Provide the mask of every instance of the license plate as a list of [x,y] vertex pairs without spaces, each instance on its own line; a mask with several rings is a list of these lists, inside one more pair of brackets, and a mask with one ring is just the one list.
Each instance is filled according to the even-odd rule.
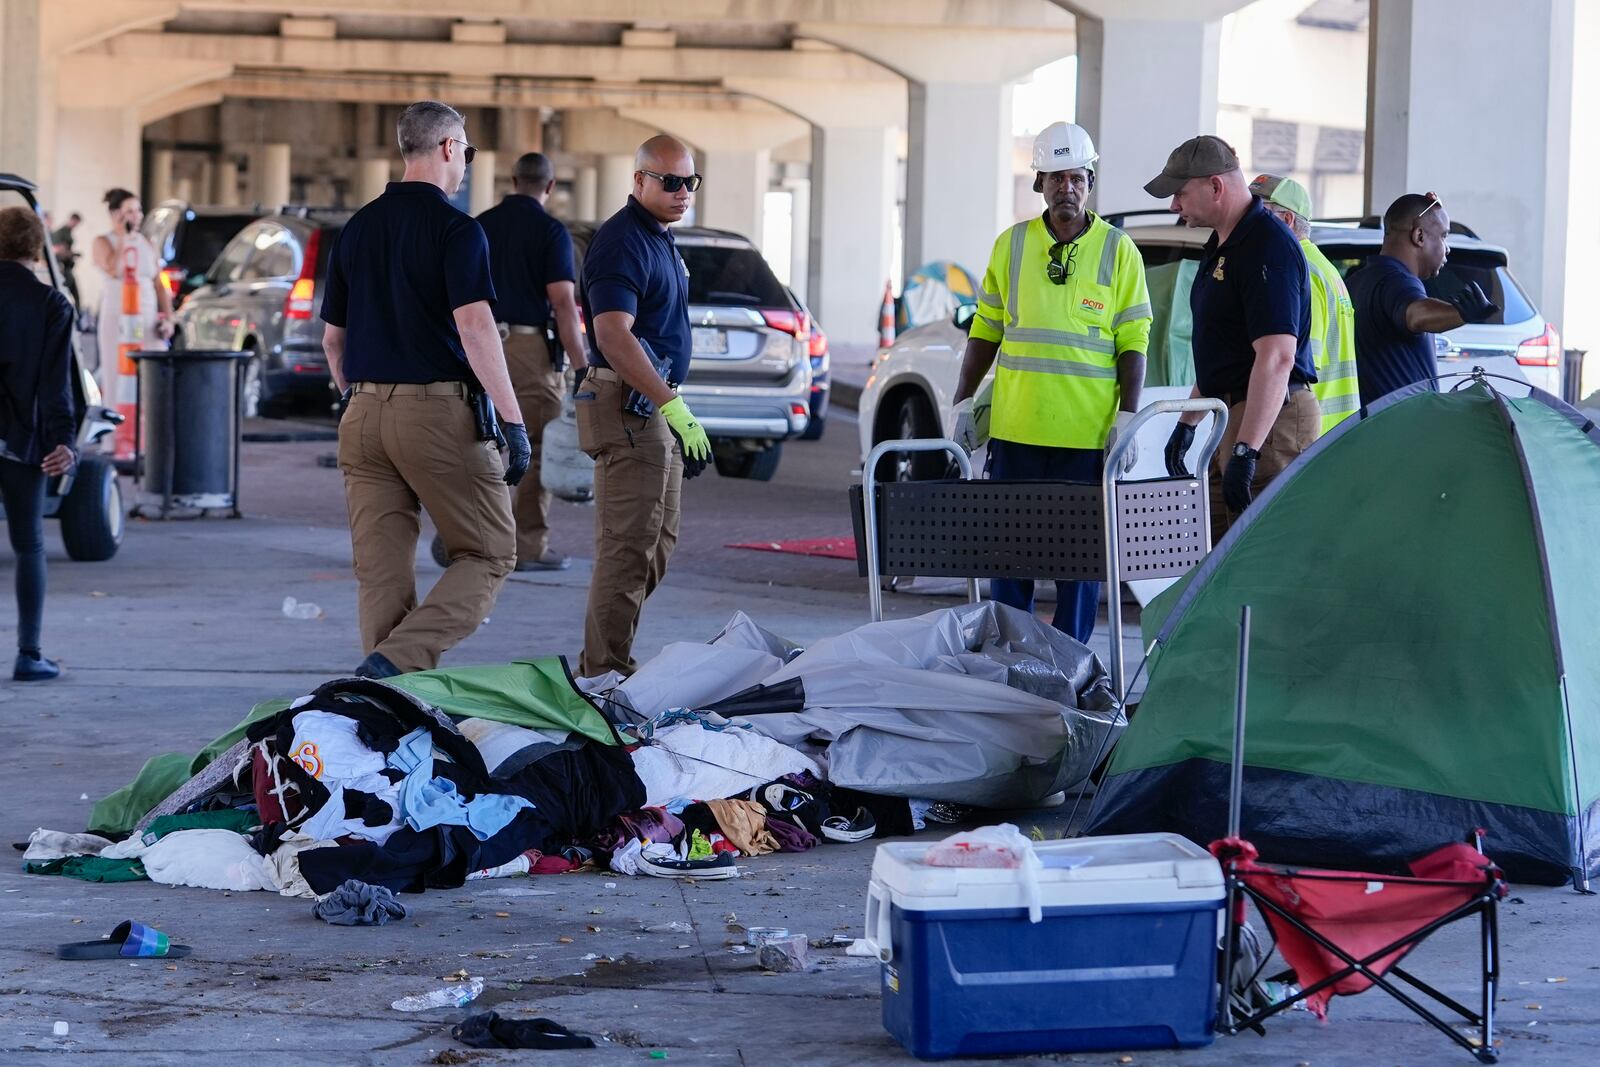
[[726,330],[713,328],[692,328],[692,353],[698,355],[722,355],[728,352],[728,342]]

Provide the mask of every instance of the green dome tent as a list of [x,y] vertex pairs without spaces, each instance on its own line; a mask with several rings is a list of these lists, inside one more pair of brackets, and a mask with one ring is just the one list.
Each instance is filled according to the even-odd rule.
[[1549,394],[1503,397],[1480,377],[1444,394],[1416,388],[1392,395],[1340,424],[1277,479],[1185,583],[1164,596],[1146,693],[1115,754],[1089,820],[1089,833],[1176,831],[1202,843],[1222,836],[1225,823],[1240,604],[1251,604],[1254,616],[1244,777],[1243,831],[1271,861],[1341,867],[1397,866],[1480,827],[1487,830],[1486,850],[1515,880],[1551,884],[1600,876],[1600,557],[1600,428]]

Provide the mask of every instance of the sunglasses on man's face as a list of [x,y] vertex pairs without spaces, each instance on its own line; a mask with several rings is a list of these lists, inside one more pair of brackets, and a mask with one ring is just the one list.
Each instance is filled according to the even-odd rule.
[[479,149],[464,140],[457,138],[446,138],[439,143],[441,147],[453,142],[458,143],[464,146],[464,161],[466,165],[471,165]]
[[[1078,249],[1076,242],[1058,241],[1049,250],[1049,261],[1047,265],[1047,275],[1052,284],[1063,285],[1072,274]],[[1064,248],[1066,252],[1065,262],[1061,257]]]
[[684,188],[691,192],[697,191],[703,181],[703,177],[698,174],[687,176],[659,173],[642,169],[639,173],[660,181],[663,191],[670,193],[675,193]]

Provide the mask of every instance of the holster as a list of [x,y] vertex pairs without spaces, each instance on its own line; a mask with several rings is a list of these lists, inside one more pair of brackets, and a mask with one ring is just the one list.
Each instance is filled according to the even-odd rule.
[[[655,406],[640,390],[632,389],[625,396],[623,407],[624,412],[648,419],[656,410]],[[654,359],[655,369],[659,376],[670,385],[677,386],[668,378],[672,368],[672,361],[668,359]],[[647,354],[654,356],[649,347],[645,346]]]
[[473,414],[477,439],[481,441],[492,441],[502,448],[507,445],[500,430],[498,417],[492,400],[480,385],[474,382],[468,384],[468,401]]
[[564,348],[554,318],[546,322],[544,329],[547,349],[553,371],[559,373],[564,371],[566,363]]

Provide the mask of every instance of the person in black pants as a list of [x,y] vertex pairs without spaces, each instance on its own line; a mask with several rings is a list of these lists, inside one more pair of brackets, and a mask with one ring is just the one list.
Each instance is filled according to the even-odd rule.
[[39,280],[34,268],[44,257],[45,228],[37,215],[25,207],[0,209],[0,489],[9,537],[16,556],[17,633],[19,650],[13,676],[16,681],[45,681],[60,676],[60,666],[42,655],[40,639],[46,576],[43,536],[43,514],[47,478],[68,473],[75,465],[76,412],[70,383],[73,310],[65,294]]

